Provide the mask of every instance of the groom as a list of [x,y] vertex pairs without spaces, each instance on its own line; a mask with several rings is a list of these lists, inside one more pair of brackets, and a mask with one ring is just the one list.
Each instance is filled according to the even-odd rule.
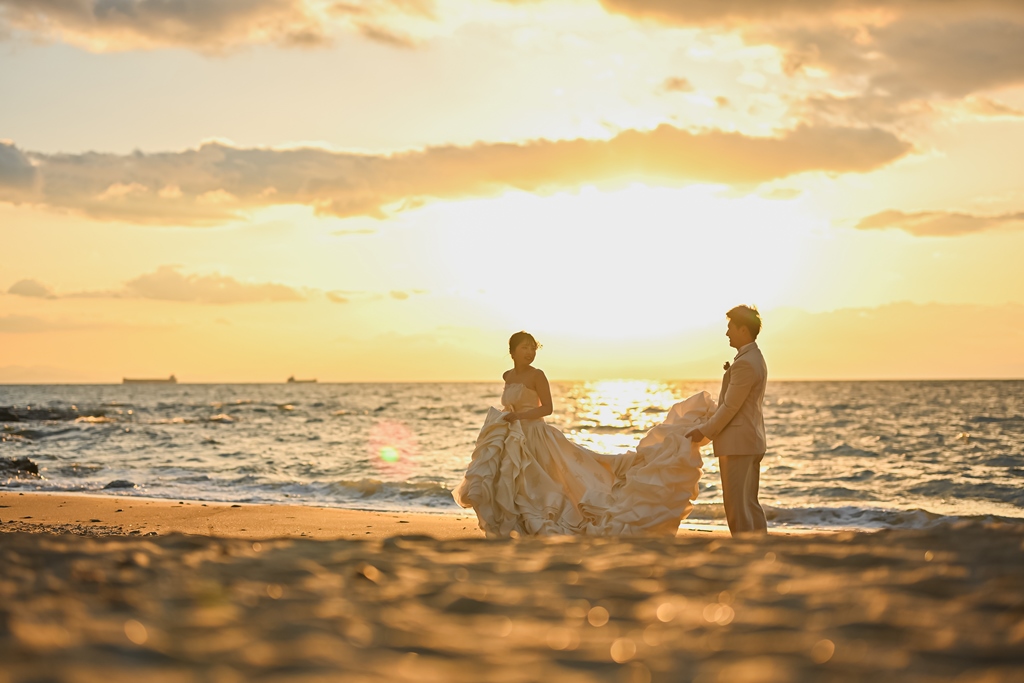
[[709,419],[686,434],[695,444],[707,438],[712,440],[715,454],[719,459],[725,511],[729,528],[733,535],[743,532],[768,533],[765,515],[758,501],[760,463],[766,451],[766,443],[762,407],[767,377],[767,365],[755,341],[763,324],[756,307],[737,306],[726,313],[729,320],[726,335],[737,353],[731,365],[727,362],[717,410]]

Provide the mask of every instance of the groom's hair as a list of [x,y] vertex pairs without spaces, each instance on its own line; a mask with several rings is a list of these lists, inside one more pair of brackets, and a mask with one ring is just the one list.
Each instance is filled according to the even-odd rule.
[[743,325],[750,331],[752,339],[756,339],[762,327],[762,321],[756,306],[751,306],[741,305],[733,308],[727,312],[727,318],[739,325]]

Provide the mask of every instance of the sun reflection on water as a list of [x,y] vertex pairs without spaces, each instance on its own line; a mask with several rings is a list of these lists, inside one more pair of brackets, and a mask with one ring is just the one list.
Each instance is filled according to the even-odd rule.
[[634,380],[605,380],[572,385],[565,397],[566,409],[564,428],[571,439],[592,450],[608,453],[622,452],[635,447],[640,437],[654,426],[663,421],[670,407],[682,398],[681,386],[658,381]]

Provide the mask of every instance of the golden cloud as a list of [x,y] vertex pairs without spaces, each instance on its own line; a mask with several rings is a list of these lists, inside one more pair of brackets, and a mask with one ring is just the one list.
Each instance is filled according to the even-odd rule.
[[269,282],[245,282],[219,273],[201,274],[183,273],[180,265],[163,265],[152,272],[135,277],[116,289],[93,291],[77,291],[58,293],[46,284],[34,279],[22,279],[11,285],[6,293],[14,296],[41,299],[140,299],[222,305],[231,304],[280,303],[310,301],[323,294],[329,302],[341,304],[375,302],[388,299],[406,301],[413,297],[429,294],[427,290],[354,291],[338,290],[325,291],[309,288],[298,289],[282,284]]
[[247,283],[219,274],[201,275],[181,273],[178,266],[161,266],[155,272],[137,277],[125,284],[126,295],[150,299],[174,301],[221,304],[304,301],[305,297],[293,288],[278,283]]
[[351,0],[345,3],[326,0],[124,0],[0,0],[0,36],[17,32],[27,33],[37,39],[56,39],[97,51],[111,51],[142,48],[181,47],[207,53],[221,53],[244,45],[271,44],[287,47],[309,47],[330,43],[335,28],[347,26],[371,39],[394,44],[412,44],[412,40],[402,35],[400,27],[408,17],[420,22],[434,22],[433,0]]
[[695,90],[694,86],[687,78],[681,77],[669,77],[664,80],[660,87],[660,91],[665,93],[678,92],[691,92]]
[[386,155],[353,154],[314,148],[288,149],[242,149],[215,142],[181,152],[121,155],[94,153],[53,155],[25,153],[11,146],[0,158],[0,179],[5,178],[5,163],[11,163],[11,174],[23,173],[25,162],[31,165],[32,181],[0,186],[0,200],[74,211],[99,219],[159,224],[198,225],[221,223],[244,216],[246,210],[285,204],[309,205],[322,214],[341,217],[362,216],[382,217],[429,201],[492,196],[513,189],[541,193],[577,188],[584,185],[618,186],[637,181],[666,186],[705,183],[750,186],[805,172],[845,173],[873,171],[909,153],[910,144],[880,129],[802,126],[773,138],[718,131],[691,132],[664,124],[650,131],[627,130],[608,140],[538,140],[522,143],[479,143],[468,147],[446,146]]
[[792,74],[811,67],[830,74],[842,96],[818,95],[798,104],[795,110],[808,120],[845,124],[888,123],[932,112],[922,104],[936,98],[959,99],[985,90],[1024,84],[1024,3],[1014,0],[773,0],[600,0],[607,11],[660,24],[736,32],[751,44],[773,45],[782,52],[785,68]]
[[861,220],[856,227],[863,230],[899,229],[916,236],[955,236],[994,230],[1014,228],[1024,228],[1024,212],[1007,213],[990,216],[946,211],[927,211],[907,213],[896,210],[887,210],[867,217]]
[[609,12],[668,24],[697,26],[701,25],[748,24],[767,21],[790,21],[798,19],[819,18],[833,19],[837,17],[860,16],[881,20],[894,15],[917,14],[940,18],[996,12],[1024,14],[1024,8],[1018,0],[901,0],[898,4],[888,0],[774,0],[767,2],[760,0],[599,0]]
[[16,282],[8,290],[8,294],[25,297],[53,299],[65,298],[112,299],[131,298],[214,304],[226,304],[305,301],[307,297],[292,287],[275,283],[249,283],[216,273],[204,275],[182,273],[180,266],[166,265],[158,268],[155,272],[141,275],[125,283],[123,287],[115,290],[74,292],[58,295],[48,286],[35,280],[27,279]]
[[52,320],[38,317],[13,314],[0,315],[0,334],[36,334],[52,332],[60,332],[74,330],[101,329],[109,326],[94,322],[80,322],[64,320]]
[[44,284],[36,280],[30,279],[22,279],[15,283],[8,289],[7,293],[13,295],[32,298],[37,298],[50,299],[57,298],[51,288]]

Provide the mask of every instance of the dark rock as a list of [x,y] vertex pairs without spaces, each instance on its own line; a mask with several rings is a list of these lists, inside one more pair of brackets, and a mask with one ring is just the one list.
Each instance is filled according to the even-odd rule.
[[136,484],[132,482],[125,480],[114,480],[109,483],[102,488],[107,489],[132,488],[136,488]]
[[38,476],[39,472],[37,464],[26,457],[20,458],[8,458],[0,459],[0,475],[15,476],[26,474]]

